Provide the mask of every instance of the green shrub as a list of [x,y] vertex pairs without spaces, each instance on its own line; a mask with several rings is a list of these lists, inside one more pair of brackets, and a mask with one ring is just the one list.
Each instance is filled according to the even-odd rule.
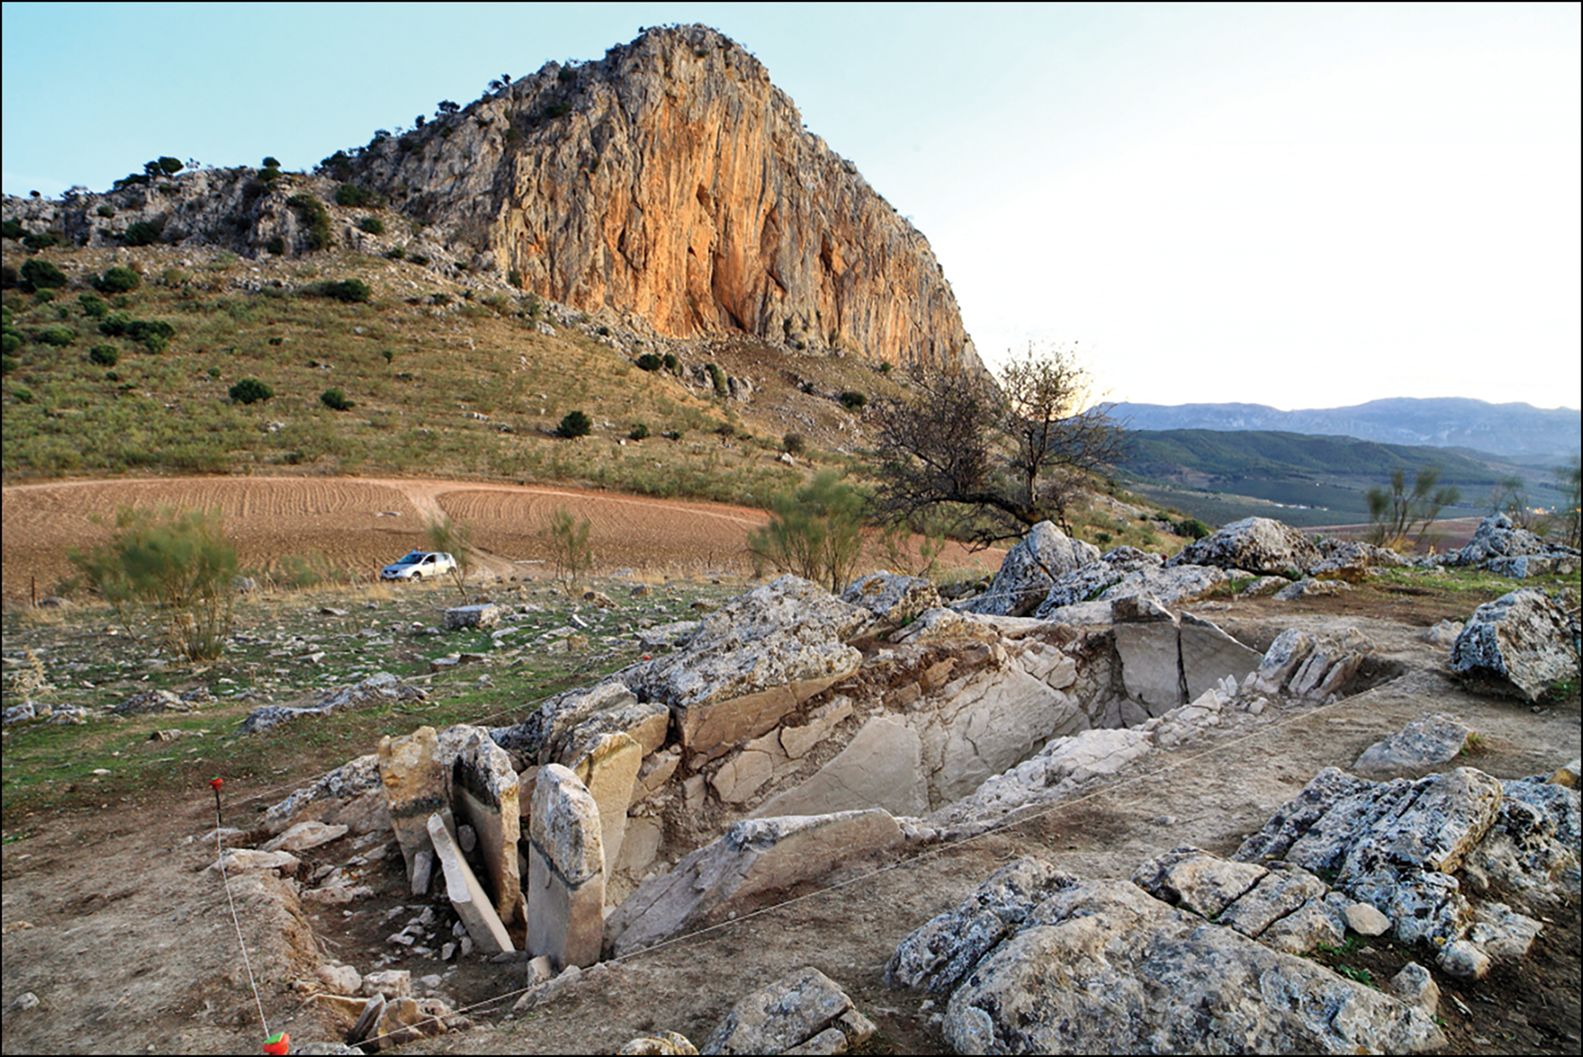
[[109,308],[104,300],[92,294],[86,293],[79,295],[78,302],[83,313],[86,317],[94,319],[102,319],[108,314]]
[[22,263],[19,274],[21,281],[35,290],[63,287],[67,284],[67,277],[58,267],[49,261],[33,258]]
[[65,347],[70,345],[76,340],[77,334],[71,327],[57,325],[45,328],[36,335],[37,339],[40,343],[54,347]]
[[724,372],[715,363],[708,363],[705,368],[711,380],[712,386],[716,395],[722,398],[729,396],[729,388],[727,378]]
[[1174,522],[1172,527],[1175,534],[1195,540],[1207,537],[1212,531],[1206,523],[1196,518],[1189,518],[1184,520]]
[[386,251],[385,255],[386,259],[399,260],[405,259],[406,253],[404,247],[396,246]]
[[106,343],[100,343],[91,347],[89,351],[89,358],[91,362],[99,366],[112,367],[118,362],[118,352],[114,345]]
[[12,218],[0,222],[0,237],[13,240],[24,238],[26,230],[19,220]]
[[286,248],[283,237],[279,236],[274,236],[266,242],[265,247],[266,251],[276,256],[281,256],[285,254]]
[[564,438],[571,439],[586,436],[591,432],[592,423],[588,415],[579,410],[573,410],[565,415],[556,430],[557,435]]
[[36,251],[59,245],[61,240],[52,232],[41,233],[25,235],[22,240],[25,247],[30,250]]
[[278,170],[282,164],[274,156],[265,156],[262,160],[262,167],[267,170]]
[[12,389],[12,396],[18,403],[31,404],[34,399],[33,393],[24,387],[17,386]]
[[680,361],[674,354],[666,353],[663,357],[662,362],[665,370],[673,374],[680,374]]
[[262,381],[252,378],[243,378],[229,388],[228,395],[234,403],[250,404],[269,399],[274,395],[272,388]]
[[172,325],[164,321],[130,320],[124,330],[124,336],[145,346],[150,352],[157,353],[162,352],[168,347],[169,341],[174,335],[175,331]]
[[654,372],[659,370],[664,365],[661,357],[652,353],[646,353],[637,357],[636,364],[639,368],[647,372]]
[[320,401],[327,407],[336,411],[348,411],[355,405],[347,399],[343,391],[338,388],[330,388],[321,394]]
[[515,288],[520,288],[523,284],[523,277],[521,271],[515,268],[508,270],[508,284]]
[[173,176],[182,170],[185,166],[179,159],[169,156],[161,156],[152,164],[157,167],[158,171],[166,176]]
[[383,204],[379,195],[350,183],[343,183],[337,189],[334,196],[337,204],[345,207],[358,208],[374,206]]
[[452,300],[451,296],[443,292],[432,293],[429,299],[431,305],[443,307],[450,304]]
[[866,395],[860,392],[848,390],[841,393],[838,398],[843,407],[851,411],[857,411],[866,406],[867,400]]
[[384,223],[380,218],[373,216],[364,216],[357,221],[358,228],[366,233],[374,235],[383,235],[386,229]]
[[116,211],[114,207],[107,202],[98,206],[95,211],[96,215],[102,218],[112,218],[116,215]]
[[841,481],[838,472],[826,469],[794,492],[777,494],[771,502],[771,523],[749,535],[748,548],[756,563],[769,563],[780,571],[793,573],[826,586],[838,593],[851,578],[861,554],[863,540],[861,532],[864,503],[862,493]]
[[20,366],[20,360],[16,357],[8,353],[0,356],[0,374],[9,374]]
[[41,305],[51,303],[54,299],[54,291],[50,289],[37,289],[34,294],[36,303]]
[[130,292],[138,287],[142,281],[140,275],[130,267],[114,266],[92,279],[92,286],[101,292],[113,294]]
[[8,355],[12,354],[19,350],[24,340],[19,332],[7,329],[0,338],[0,351]]
[[124,336],[133,321],[130,317],[122,313],[111,313],[100,320],[98,327],[101,334],[112,337]]
[[307,194],[297,194],[288,199],[287,203],[307,228],[307,244],[310,251],[316,251],[328,248],[333,243],[333,231],[331,217],[324,203],[314,196]]
[[804,437],[797,433],[786,433],[783,438],[783,447],[786,452],[795,455],[801,455],[806,449],[806,442]]
[[577,580],[592,567],[593,554],[588,541],[591,525],[586,517],[579,522],[565,508],[557,508],[547,517],[544,528],[555,579],[569,597],[574,591]]
[[219,658],[231,629],[237,562],[235,549],[222,533],[218,512],[160,510],[156,512],[123,509],[117,516],[115,534],[108,542],[87,552],[71,551],[70,558],[87,583],[115,608],[124,626],[130,627],[132,612],[144,607],[152,608],[164,621],[167,639],[174,651],[192,662]]
[[136,247],[152,245],[160,240],[163,232],[164,224],[162,220],[153,221],[136,221],[129,225],[122,236],[122,241],[127,245]]
[[633,426],[628,435],[629,440],[640,441],[647,439],[650,435],[649,429],[645,423],[640,422]]
[[353,278],[339,281],[325,281],[314,284],[307,288],[310,294],[348,303],[357,303],[368,302],[371,298],[371,288],[360,279]]
[[9,264],[0,264],[0,289],[13,289],[19,287],[20,279],[17,269]]

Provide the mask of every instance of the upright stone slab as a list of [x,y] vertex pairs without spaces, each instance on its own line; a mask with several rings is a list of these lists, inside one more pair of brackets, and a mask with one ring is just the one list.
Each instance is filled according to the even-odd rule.
[[416,879],[415,861],[418,853],[430,849],[427,821],[431,813],[442,812],[449,816],[444,771],[437,759],[437,735],[434,728],[425,726],[404,737],[382,737],[377,750],[379,774],[395,834],[402,851],[409,879]]
[[524,919],[517,851],[520,829],[519,781],[508,754],[490,739],[486,730],[477,727],[477,732],[457,756],[452,765],[452,795],[454,808],[460,820],[472,826],[478,841],[478,850],[484,864],[485,884],[494,898],[495,909],[503,921],[513,924]]
[[528,950],[533,956],[547,956],[558,971],[570,965],[589,966],[598,961],[602,941],[605,879],[600,817],[595,799],[572,771],[559,764],[549,764],[540,769],[533,794],[529,833]]
[[644,755],[644,747],[626,733],[604,734],[595,740],[572,765],[572,770],[585,786],[597,805],[606,874],[610,873],[618,862],[627,823],[627,812],[631,804],[637,777]]
[[1123,682],[1129,697],[1144,705],[1151,716],[1159,716],[1187,701],[1182,682],[1178,626],[1171,614],[1150,599],[1134,597],[1115,601],[1112,609],[1116,650],[1121,661]]
[[448,898],[470,937],[480,950],[486,953],[500,953],[514,950],[510,936],[490,902],[488,895],[477,880],[452,836],[444,818],[437,813],[426,819],[426,830],[444,873]]
[[1219,684],[1225,676],[1232,675],[1239,685],[1247,675],[1257,669],[1262,659],[1262,653],[1244,645],[1210,621],[1188,614],[1182,615],[1179,631],[1180,656],[1187,700],[1192,701]]

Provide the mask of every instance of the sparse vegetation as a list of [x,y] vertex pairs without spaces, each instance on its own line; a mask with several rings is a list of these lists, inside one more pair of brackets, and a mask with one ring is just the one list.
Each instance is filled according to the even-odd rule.
[[859,411],[867,405],[868,400],[865,394],[857,391],[848,390],[840,393],[838,399],[842,406],[850,411]]
[[33,290],[43,290],[64,287],[68,281],[66,275],[53,263],[37,258],[31,258],[22,264],[19,271],[20,280]]
[[335,411],[350,411],[354,405],[346,396],[340,388],[331,388],[324,391],[321,395],[320,400],[323,405]]
[[235,549],[223,536],[218,513],[198,511],[149,511],[125,509],[117,515],[115,533],[109,542],[89,551],[72,553],[72,562],[93,590],[114,607],[129,630],[131,612],[141,606],[159,612],[170,648],[193,663],[219,657],[230,632],[237,562]]
[[558,507],[546,519],[544,530],[555,580],[569,597],[575,591],[576,583],[592,566],[593,554],[589,541],[591,522],[586,517],[579,520],[564,508]]
[[327,280],[314,284],[308,288],[308,292],[315,296],[323,297],[347,303],[364,303],[371,299],[372,291],[368,284],[357,278],[332,281]]
[[152,245],[160,241],[163,234],[164,224],[162,220],[140,220],[129,224],[122,236],[122,240],[126,245],[136,247]]
[[383,235],[386,229],[383,220],[375,216],[363,216],[357,222],[358,228],[363,232],[374,235]]
[[562,438],[571,439],[587,436],[591,431],[592,423],[589,417],[583,412],[579,410],[574,410],[567,413],[561,420],[556,430],[556,434]]
[[476,551],[466,527],[442,513],[426,525],[425,534],[430,550],[449,553],[455,562],[449,574],[463,601],[467,598],[466,579],[475,562]]
[[1460,494],[1456,487],[1437,487],[1440,474],[1438,468],[1430,467],[1419,471],[1410,490],[1406,487],[1404,470],[1397,470],[1392,473],[1389,488],[1373,488],[1367,494],[1371,525],[1370,541],[1378,545],[1399,548],[1421,541],[1444,507],[1457,502]]
[[748,549],[755,560],[819,583],[838,593],[851,578],[862,551],[862,527],[865,501],[861,492],[843,482],[838,472],[826,469],[794,492],[782,492],[771,499],[771,523],[749,535]]
[[231,386],[228,392],[231,402],[243,404],[251,404],[272,398],[274,394],[273,389],[265,383],[255,378],[244,378]]
[[307,228],[307,245],[310,252],[329,248],[333,242],[333,231],[331,218],[327,208],[318,198],[308,194],[297,194],[288,199],[287,203]]

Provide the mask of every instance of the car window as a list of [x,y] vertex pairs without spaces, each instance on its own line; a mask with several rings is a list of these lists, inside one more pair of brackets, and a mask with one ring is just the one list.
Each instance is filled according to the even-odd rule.
[[407,554],[400,559],[394,564],[413,564],[422,560],[423,556],[423,552],[414,551]]
[[422,560],[426,564],[432,564],[435,560],[435,555],[428,555]]

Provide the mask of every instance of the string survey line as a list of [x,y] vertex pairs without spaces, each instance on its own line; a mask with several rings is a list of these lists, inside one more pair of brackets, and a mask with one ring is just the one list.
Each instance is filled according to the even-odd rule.
[[[949,841],[944,841],[862,873],[698,929],[675,936],[597,963],[610,966],[632,961],[670,947],[695,942],[701,938],[874,879],[903,867],[917,865],[936,857],[1096,799],[1111,796],[1131,786],[1137,786],[1241,744],[1277,732],[1294,724],[1305,722],[1352,701],[1344,698],[1325,704],[1308,708],[1147,772],[1138,774],[1070,799],[1059,800],[1044,806],[1025,804],[1009,811],[1005,819],[980,831]],[[514,989],[456,1009],[452,1015],[466,1014],[513,999],[543,984]],[[1117,802],[1116,807],[1147,801],[1147,794]],[[444,1018],[431,1016],[408,1027],[439,1022]],[[371,1042],[391,1037],[398,1032],[390,1032],[361,1041]],[[1010,817],[1028,809],[1034,812],[1019,818]],[[1106,1001],[1106,1005],[1121,1012],[1126,1012]]]

